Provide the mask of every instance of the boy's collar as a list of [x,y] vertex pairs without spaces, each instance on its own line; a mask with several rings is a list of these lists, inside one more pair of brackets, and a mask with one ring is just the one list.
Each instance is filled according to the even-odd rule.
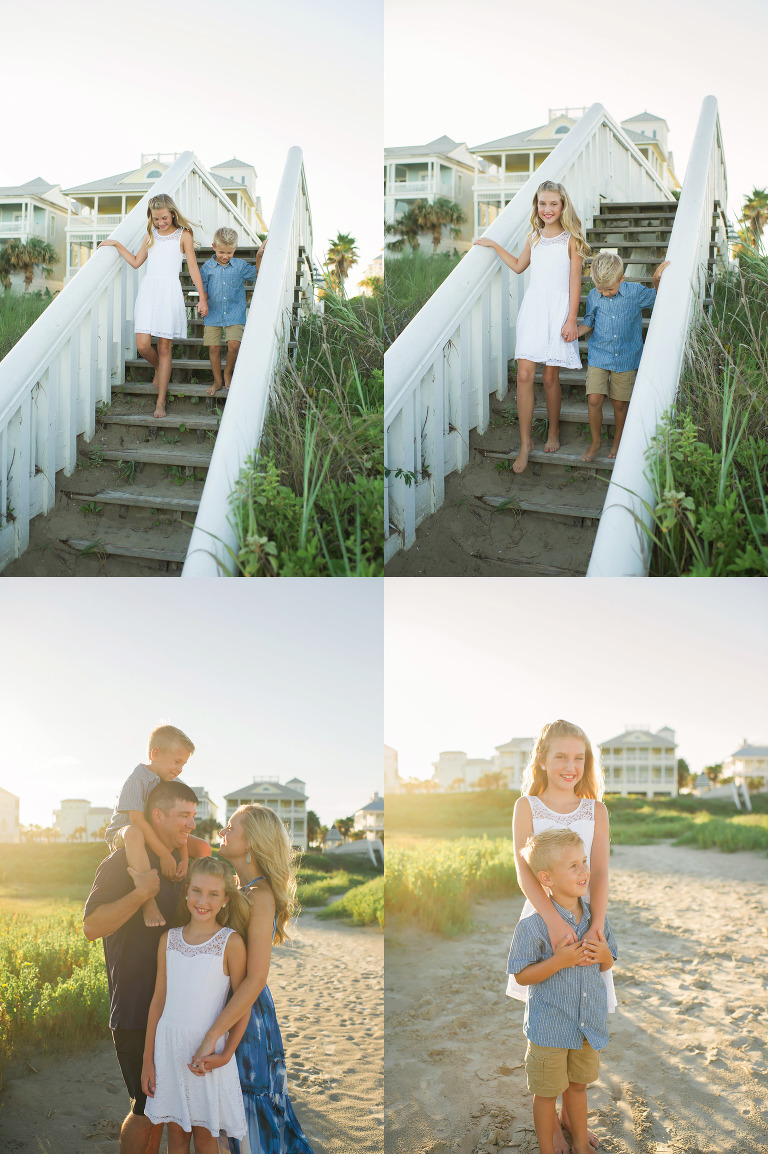
[[[575,915],[560,905],[554,898],[550,896],[552,903],[561,915],[570,920],[577,926],[580,924],[581,919],[577,920]],[[582,908],[582,919],[585,915],[589,920],[590,914],[589,901],[585,898],[581,898]]]

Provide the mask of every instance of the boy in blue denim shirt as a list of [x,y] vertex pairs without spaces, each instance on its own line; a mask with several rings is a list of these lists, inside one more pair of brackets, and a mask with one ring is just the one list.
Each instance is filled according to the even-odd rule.
[[558,1094],[563,1096],[564,1119],[573,1137],[573,1154],[592,1154],[588,1135],[586,1084],[597,1079],[599,1071],[598,1052],[608,1044],[606,987],[600,972],[611,968],[618,952],[607,918],[597,944],[581,941],[591,922],[586,896],[590,872],[583,843],[575,830],[549,829],[528,839],[523,854],[562,918],[572,926],[575,942],[565,938],[552,949],[545,921],[537,912],[520,920],[514,932],[507,969],[521,985],[529,986],[523,1029],[528,1041],[525,1063],[529,1090],[533,1093],[533,1116],[540,1154],[555,1154],[553,1135],[557,1121],[556,1106]]
[[593,259],[590,272],[594,285],[587,298],[585,315],[578,329],[578,338],[593,333],[588,342],[588,364],[586,383],[591,444],[582,457],[582,461],[591,461],[599,453],[602,443],[602,409],[604,397],[609,395],[614,409],[615,435],[609,457],[616,457],[643,348],[642,333],[642,309],[653,307],[661,275],[670,262],[662,262],[653,274],[653,288],[648,288],[636,282],[626,282],[623,274],[624,266],[621,257],[611,252],[600,252]]
[[[246,321],[245,281],[256,279],[263,256],[266,240],[257,253],[255,266],[234,257],[238,238],[236,231],[227,227],[216,230],[212,242],[214,256],[204,263],[200,270],[203,286],[208,298],[208,313],[203,335],[204,346],[208,348],[214,382],[207,390],[208,396],[214,396],[223,385],[229,389]],[[222,334],[227,344],[227,356],[222,382],[221,351]]]

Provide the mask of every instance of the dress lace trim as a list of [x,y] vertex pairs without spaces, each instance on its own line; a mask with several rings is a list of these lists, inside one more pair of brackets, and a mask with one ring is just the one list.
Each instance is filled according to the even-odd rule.
[[173,233],[165,235],[160,234],[158,230],[153,227],[154,238],[162,241],[166,241],[178,238],[183,231],[182,227],[178,227]]
[[582,798],[580,803],[575,810],[567,814],[562,814],[552,810],[536,796],[527,795],[533,817],[545,817],[553,819],[556,824],[567,828],[573,821],[585,819],[592,820],[594,813],[594,799]]
[[538,244],[550,245],[567,243],[570,238],[570,235],[566,230],[554,237],[547,238],[540,234]]
[[167,944],[167,950],[178,952],[184,956],[190,957],[202,954],[209,954],[223,957],[227,938],[231,932],[227,927],[223,927],[207,941],[199,945],[190,945],[183,939],[181,926],[170,929]]

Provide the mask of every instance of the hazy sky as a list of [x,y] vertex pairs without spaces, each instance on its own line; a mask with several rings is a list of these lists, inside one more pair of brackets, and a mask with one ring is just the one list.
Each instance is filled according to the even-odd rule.
[[730,209],[740,211],[743,196],[755,187],[768,187],[768,151],[765,146],[765,62],[768,45],[768,5],[762,0],[676,0],[613,1],[608,5],[592,1],[575,6],[537,7],[515,0],[489,0],[479,8],[461,0],[385,0],[385,146],[425,143],[444,134],[472,146],[548,122],[548,108],[587,106],[599,101],[619,121],[646,110],[667,120],[677,176],[682,182],[703,98],[711,93],[718,99],[728,177]]
[[[352,279],[378,254],[382,241],[382,224],[383,0],[290,0],[223,0],[213,5],[202,0],[188,0],[182,5],[133,0],[128,6],[83,0],[74,7],[51,0],[38,0],[33,17],[24,5],[3,6],[3,91],[15,94],[22,103],[4,116],[0,160],[0,185],[23,183],[39,175],[65,188],[139,167],[141,153],[194,151],[207,168],[235,156],[254,165],[267,221],[271,215],[288,148],[296,144],[303,149],[313,218],[315,255],[321,261],[329,239],[341,230],[356,237],[361,258]],[[45,64],[24,49],[33,31],[45,40]]]
[[440,750],[463,750],[473,757],[492,757],[496,747],[514,737],[534,736],[545,723],[561,717],[580,725],[596,744],[642,722],[655,731],[666,725],[675,730],[679,755],[696,772],[737,750],[743,739],[768,745],[768,583],[763,579],[574,580],[570,579],[421,579],[388,579],[385,583],[385,742],[398,750],[402,776],[429,777]]
[[382,785],[382,582],[370,579],[287,579],[239,581],[8,579],[0,583],[3,665],[0,701],[0,784],[21,798],[21,824],[51,825],[53,810],[63,798],[86,798],[95,806],[113,806],[122,783],[138,762],[145,760],[147,737],[156,724],[170,722],[188,734],[197,747],[182,777],[189,785],[202,785],[222,808],[224,796],[263,775],[305,780],[310,807],[326,825],[364,805]]

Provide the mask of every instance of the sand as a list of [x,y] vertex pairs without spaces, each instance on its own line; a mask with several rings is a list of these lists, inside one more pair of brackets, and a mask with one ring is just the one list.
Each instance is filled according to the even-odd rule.
[[[275,949],[269,979],[285,1046],[290,1098],[315,1154],[373,1154],[382,1150],[383,1116],[383,936],[377,928],[355,928],[317,919],[310,913],[302,914],[292,946]],[[130,1105],[110,1040],[88,1051],[57,1058],[31,1057],[38,1074],[28,1070],[8,1082],[0,1100],[0,1152],[44,1154],[117,1154],[120,1124]]]
[[[768,1018],[768,923],[765,884],[768,860],[756,854],[726,854],[657,845],[615,848],[611,858],[610,918],[621,953],[614,972],[620,1007],[609,1018],[611,1041],[603,1056],[600,1079],[589,1091],[590,1123],[605,1150],[619,1154],[764,1154],[768,1149]],[[387,929],[385,1082],[387,1107],[385,1150],[405,1154],[475,1154],[533,1154],[537,1151],[524,1072],[523,1005],[504,995],[506,953],[523,901],[517,899],[479,904],[475,912],[476,934],[449,941],[404,926]]]

